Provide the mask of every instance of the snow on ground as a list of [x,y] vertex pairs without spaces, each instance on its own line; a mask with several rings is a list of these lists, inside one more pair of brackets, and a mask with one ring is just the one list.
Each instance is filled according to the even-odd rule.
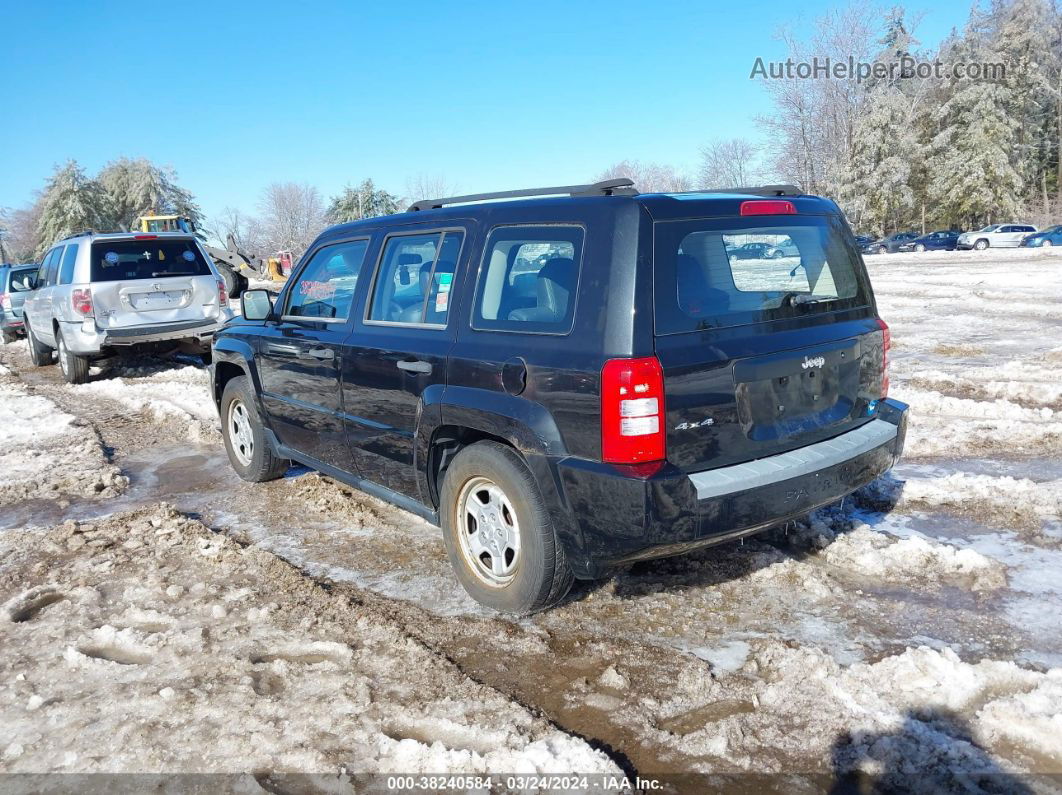
[[10,376],[10,371],[6,367],[0,375],[0,506],[32,498],[62,499],[70,495],[109,497],[121,492],[129,481],[107,460],[98,438],[90,426],[71,415],[63,412],[49,399],[30,393]]
[[551,772],[620,773],[608,757],[464,675],[445,660],[342,597],[332,596],[271,555],[213,532],[162,504],[86,524],[71,522],[50,530],[0,534],[0,590],[11,595],[0,610],[0,772],[288,772]]
[[71,388],[76,393],[115,400],[135,412],[144,412],[158,419],[175,421],[186,426],[188,439],[194,441],[217,442],[219,427],[216,408],[209,394],[209,372],[203,368],[189,365],[161,369],[157,366],[120,366],[96,380]]
[[[112,402],[149,424],[180,428],[185,440],[141,434],[121,461],[134,480],[120,504],[134,513],[93,524],[0,536],[0,600],[7,600],[8,626],[0,614],[0,667],[12,663],[27,678],[0,677],[1,711],[17,716],[12,730],[0,724],[0,770],[63,765],[62,739],[75,743],[67,769],[185,769],[199,728],[224,741],[199,751],[211,769],[331,770],[357,756],[370,769],[478,770],[497,765],[606,765],[583,742],[533,719],[519,704],[531,704],[557,723],[614,748],[637,770],[860,772],[887,790],[916,782],[927,791],[981,784],[1004,792],[1024,784],[1007,775],[1062,771],[1062,430],[1062,252],[990,251],[867,257],[881,313],[892,329],[892,396],[912,404],[907,454],[895,471],[845,501],[764,536],[667,560],[644,562],[605,582],[580,585],[565,605],[517,622],[473,606],[453,579],[438,531],[409,515],[304,469],[271,484],[247,485],[232,474],[220,447],[204,369],[153,364],[103,370],[85,387],[56,384],[48,394]],[[252,546],[243,548],[153,504],[162,498]],[[118,707],[87,718],[91,689],[101,687]],[[440,654],[495,690],[463,679]],[[310,584],[305,574],[331,582],[328,597]],[[19,632],[41,633],[30,643],[5,642]],[[396,673],[372,666],[379,654]],[[107,752],[81,755],[94,741]],[[290,737],[276,727],[291,720]]]

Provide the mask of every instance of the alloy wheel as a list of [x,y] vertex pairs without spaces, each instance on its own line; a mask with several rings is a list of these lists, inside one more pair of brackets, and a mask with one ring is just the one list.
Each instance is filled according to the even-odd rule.
[[497,484],[485,477],[472,478],[464,485],[457,501],[457,524],[461,550],[468,566],[478,579],[491,587],[503,587],[514,579],[520,563],[520,532],[518,519],[509,499]]
[[243,401],[237,399],[230,402],[226,426],[231,448],[238,461],[244,466],[251,466],[254,450],[254,438],[249,411]]

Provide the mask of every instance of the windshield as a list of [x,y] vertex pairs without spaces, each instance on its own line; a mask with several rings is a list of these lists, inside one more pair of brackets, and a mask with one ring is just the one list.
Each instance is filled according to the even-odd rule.
[[38,268],[25,268],[23,269],[12,269],[10,273],[8,291],[13,293],[16,292],[23,292],[32,290],[32,281]]
[[1001,226],[1000,224],[993,224],[976,231],[985,232],[990,232],[995,230]]
[[[656,330],[659,335],[810,315],[868,304],[871,293],[859,257],[839,219],[825,216],[795,216],[782,219],[711,219],[656,223],[655,277]],[[761,258],[740,258],[733,255],[735,248],[749,242],[765,242],[768,246]]]
[[135,240],[106,240],[93,243],[91,257],[91,278],[92,282],[211,275],[211,271],[201,252],[191,239],[164,240],[160,239]]

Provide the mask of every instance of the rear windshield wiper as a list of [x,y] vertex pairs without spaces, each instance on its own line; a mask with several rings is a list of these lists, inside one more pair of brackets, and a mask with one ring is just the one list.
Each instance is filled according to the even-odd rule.
[[173,272],[166,271],[162,272],[152,272],[152,278],[171,277],[192,276],[197,275],[193,272]]
[[798,292],[787,292],[781,301],[781,305],[786,305],[793,306],[820,303],[836,300],[836,297],[830,296],[816,296],[810,293]]

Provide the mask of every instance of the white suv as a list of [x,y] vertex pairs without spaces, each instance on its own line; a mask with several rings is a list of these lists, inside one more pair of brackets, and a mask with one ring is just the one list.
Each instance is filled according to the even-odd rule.
[[1027,224],[991,224],[980,230],[964,233],[958,237],[957,248],[983,250],[992,247],[1018,247],[1024,237],[1037,231],[1035,226]]
[[59,240],[44,257],[24,304],[25,329],[34,366],[53,364],[52,351],[56,351],[66,381],[79,384],[87,380],[90,360],[134,352],[182,349],[208,356],[213,333],[233,316],[222,279],[194,235],[183,233],[144,234],[128,233],[104,234],[87,233]]

